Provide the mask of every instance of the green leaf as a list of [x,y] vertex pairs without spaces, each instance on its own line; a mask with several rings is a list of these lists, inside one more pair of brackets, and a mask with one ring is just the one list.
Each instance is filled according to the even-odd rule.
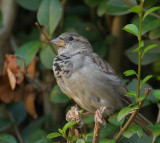
[[[142,47],[142,51],[148,46],[152,44],[158,44],[158,46],[153,49],[149,50],[144,56],[142,61],[142,65],[146,65],[154,62],[159,59],[160,59],[160,43],[159,41],[151,40],[145,40],[144,43],[144,47]],[[125,54],[130,60],[132,62],[135,64],[138,64],[138,54],[136,53],[131,52],[137,47],[138,47],[138,44],[136,44],[130,48],[129,49],[125,51]]]
[[62,129],[64,133],[65,133],[67,129],[75,125],[76,124],[78,123],[75,121],[71,121],[73,122],[69,122],[62,128],[64,129]]
[[137,26],[134,24],[129,24],[127,25],[123,28],[123,29],[128,32],[136,36],[138,36],[139,32]]
[[16,0],[17,3],[24,8],[28,10],[33,10],[33,11],[37,10],[42,0]]
[[114,139],[102,139],[101,138],[100,143],[116,143],[116,140]]
[[140,8],[137,4],[137,6],[135,6],[129,9],[129,11],[139,14],[140,12]]
[[71,99],[63,93],[62,92],[57,84],[56,86],[54,86],[50,94],[50,100],[55,103],[65,103],[69,101]]
[[125,76],[137,75],[136,71],[132,70],[128,70],[123,73],[124,75],[125,73]]
[[18,143],[18,142],[14,136],[9,134],[0,134],[0,143]]
[[118,122],[122,120],[123,118],[131,112],[131,108],[130,107],[126,107],[122,109],[121,109],[119,113],[118,114],[117,118]]
[[26,143],[49,143],[46,137],[47,133],[43,130],[42,129],[38,129],[33,132],[32,133],[30,137],[29,136],[29,141]]
[[61,4],[59,0],[43,0],[38,10],[37,16],[38,22],[42,25],[48,26],[47,27],[47,31],[50,37],[52,36],[50,35],[52,35],[60,20],[62,15],[62,8]]
[[145,0],[144,5],[145,8],[152,7],[157,4],[159,0]]
[[118,114],[118,113],[113,114],[115,115],[109,116],[108,120],[109,122],[110,123],[114,125],[119,126],[123,124],[125,120],[125,118],[122,118],[119,122],[118,120],[118,116],[117,118]]
[[84,139],[79,139],[75,142],[78,143],[85,143]]
[[136,98],[136,102],[140,102],[144,100],[146,97],[146,95],[145,94],[141,95],[137,100]]
[[108,0],[103,0],[98,6],[97,11],[97,15],[101,17],[103,14],[104,16],[105,10],[106,12],[105,8],[106,10],[106,5]]
[[34,28],[28,33],[26,33],[22,31],[17,33],[16,34],[16,39],[17,39],[22,43],[27,43],[27,42],[39,40],[41,35],[39,29],[38,28]]
[[141,41],[141,43],[138,47],[138,48],[135,49],[131,52],[139,52],[139,51],[143,46],[144,48],[144,41]]
[[[144,20],[142,24],[142,35],[143,35],[148,32],[157,28],[160,26],[160,18],[158,18],[151,16],[147,16]],[[139,18],[137,18],[131,23],[134,24],[138,27],[139,30]]]
[[28,143],[30,138],[31,138],[32,134],[36,132],[37,130],[41,128],[45,120],[45,116],[43,117],[42,117],[38,119],[33,121],[25,127],[22,131],[22,136],[24,143]]
[[[148,106],[146,105],[150,105],[150,102],[157,104],[158,103],[158,99],[153,96],[153,90],[151,90],[149,95],[147,97],[143,105],[143,107]],[[137,79],[133,79],[127,86],[127,88],[129,91],[133,90],[131,91],[135,90],[136,92],[137,88]],[[145,93],[145,88],[152,88],[149,84],[145,83],[144,84],[141,89],[140,94],[141,95]],[[135,97],[131,97],[132,103],[135,103],[136,102],[136,98]]]
[[153,133],[155,136],[159,136],[160,134],[160,122],[158,122],[154,125],[148,125],[147,127],[148,129],[153,131]]
[[[97,41],[92,44],[94,52],[96,52],[100,57],[104,57],[106,54],[108,49],[106,48],[108,48],[107,45],[106,41],[98,40],[100,41]],[[97,49],[97,47],[98,47],[98,48]]]
[[51,133],[47,135],[47,138],[52,139],[50,138],[55,138],[63,135],[59,134],[61,133],[55,132],[53,133]]
[[[135,106],[129,108],[131,108],[131,112],[132,111],[139,109],[139,105],[137,104],[135,104]],[[134,104],[133,103],[133,105],[134,105]]]
[[137,134],[134,134],[130,137],[132,138],[127,138],[123,136],[120,138],[118,142],[121,143],[152,143],[152,139],[153,137],[152,136],[148,136],[144,134],[143,134],[142,138],[139,138]]
[[58,131],[62,134],[63,134],[63,130],[62,129],[58,129]]
[[[103,139],[115,133],[115,132],[119,127],[119,126],[108,123],[107,122],[107,126],[105,127],[103,126],[100,133],[100,139]],[[88,140],[87,139],[87,141],[88,141]]]
[[146,16],[155,11],[159,9],[160,9],[160,7],[153,7],[151,8],[145,12],[145,13],[143,17],[143,21],[144,20]]
[[160,137],[157,137],[155,141],[153,142],[156,143],[160,143]]
[[78,139],[77,138],[75,135],[69,139],[73,142],[74,142]]
[[153,89],[153,94],[156,98],[160,100],[160,89],[155,89],[154,91]]
[[160,34],[159,30],[160,32],[160,27],[159,27],[155,29],[151,31],[150,30],[149,37],[151,40],[160,38]]
[[35,56],[42,44],[42,42],[38,41],[31,41],[33,42],[29,42],[23,45],[16,51],[15,55],[23,59],[16,58],[18,63],[19,67],[22,68],[24,64],[24,61],[22,59],[26,60],[25,61],[26,66],[29,66],[30,62],[31,63]]
[[149,79],[153,77],[153,75],[149,75],[145,77],[141,82],[140,87],[143,87],[141,86],[149,80]]
[[93,7],[99,4],[101,2],[98,0],[84,0],[85,3],[91,7]]
[[93,137],[93,133],[88,133],[87,135],[86,133],[85,140],[90,143],[91,141],[92,143]]
[[86,124],[88,124],[94,122],[94,115],[90,115],[82,117],[83,122]]
[[[127,10],[131,8],[132,7],[127,4],[119,0],[108,0],[107,4],[106,5],[106,12],[110,15],[123,15],[129,13],[131,12]],[[132,0],[132,3],[137,4],[136,0]]]
[[130,91],[126,94],[125,95],[125,96],[130,97],[130,96],[135,97],[136,97],[137,94],[136,91]]
[[0,117],[0,131],[3,131],[9,128],[12,124],[11,120],[8,118],[4,117]]
[[144,54],[148,51],[158,46],[158,44],[152,44],[148,46],[147,46],[144,50],[142,54],[142,57],[141,58],[143,59]]
[[143,130],[142,129],[139,125],[135,124],[132,124],[127,130],[122,133],[123,136],[127,138],[130,138],[133,134],[137,133],[137,134],[139,137],[140,139],[143,135]]
[[50,46],[48,45],[47,45],[41,49],[40,52],[40,60],[45,67],[45,68],[50,69],[52,69],[53,64],[53,60],[55,57],[56,56],[53,52]]
[[23,102],[21,100],[21,102],[14,104],[12,108],[12,112],[14,120],[16,124],[19,124],[23,122],[27,116],[26,108],[25,107]]

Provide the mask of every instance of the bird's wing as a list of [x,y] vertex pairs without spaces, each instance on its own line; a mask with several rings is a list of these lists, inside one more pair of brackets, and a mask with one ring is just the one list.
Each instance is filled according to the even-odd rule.
[[121,98],[123,102],[126,106],[130,104],[131,103],[131,99],[128,97],[124,96],[128,91],[127,89],[119,79],[117,75],[115,73],[111,66],[104,60],[97,55],[98,54],[93,53],[88,55],[97,66],[100,67],[103,72],[109,75],[111,75],[117,77],[117,81],[119,82],[120,89],[121,87],[124,91],[124,95],[120,95]]

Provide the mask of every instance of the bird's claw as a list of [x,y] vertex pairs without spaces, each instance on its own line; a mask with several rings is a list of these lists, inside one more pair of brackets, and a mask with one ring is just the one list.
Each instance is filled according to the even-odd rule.
[[76,105],[72,107],[71,108],[67,113],[66,115],[66,119],[68,122],[75,121],[81,126],[83,125],[83,124],[80,113],[79,114],[78,106]]
[[98,109],[97,110],[95,113],[95,122],[96,124],[100,124],[105,126],[106,125],[106,121],[104,120],[103,115],[106,109],[106,107],[100,107],[102,108]]

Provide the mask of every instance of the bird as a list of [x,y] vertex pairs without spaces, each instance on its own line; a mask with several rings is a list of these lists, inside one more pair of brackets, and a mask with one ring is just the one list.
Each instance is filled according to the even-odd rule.
[[[120,79],[110,65],[104,60],[95,53],[94,52],[90,43],[86,38],[77,33],[66,32],[63,33],[55,39],[51,40],[50,42],[55,45],[58,49],[58,55],[54,58],[53,65],[54,76],[55,76],[57,83],[62,91],[70,98],[72,98],[81,108],[93,113],[98,109],[102,107],[106,108],[105,112],[105,116],[110,116],[114,114],[114,113],[131,104],[131,99],[124,95],[128,92],[126,87],[123,84]],[[145,128],[150,122],[143,116],[139,113],[134,120],[135,123],[140,124],[146,133],[146,134],[151,135],[151,131]]]

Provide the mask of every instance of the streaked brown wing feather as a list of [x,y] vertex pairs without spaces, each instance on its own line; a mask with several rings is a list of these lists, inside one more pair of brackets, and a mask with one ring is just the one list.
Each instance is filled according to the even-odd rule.
[[[87,55],[93,60],[93,62],[97,64],[97,66],[101,68],[103,72],[105,72],[107,74],[116,76],[118,79],[118,77],[115,73],[111,66],[104,60],[97,55],[95,54],[89,54],[91,55]],[[124,96],[125,95],[120,95],[123,102],[126,107],[127,105],[131,104],[131,100],[130,97]],[[124,89],[127,94],[128,91],[126,87],[125,87],[121,81],[120,80],[120,84],[119,85]]]

